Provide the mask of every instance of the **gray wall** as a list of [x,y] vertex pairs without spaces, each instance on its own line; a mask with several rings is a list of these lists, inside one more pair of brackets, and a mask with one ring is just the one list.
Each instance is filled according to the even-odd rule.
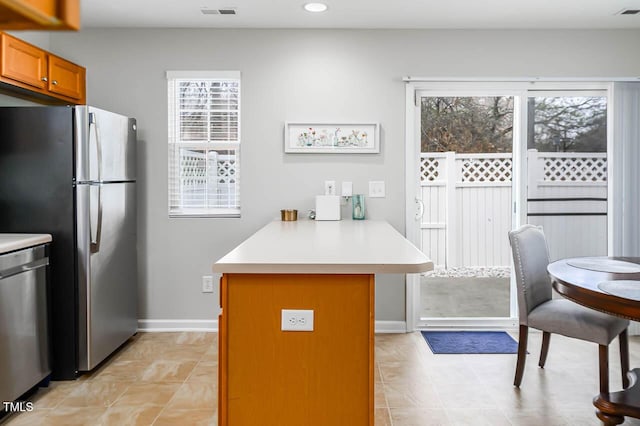
[[40,106],[42,105],[31,101],[19,98],[12,95],[8,93],[0,93],[0,106]]
[[[385,180],[388,197],[381,199],[367,199],[368,218],[388,220],[397,230],[404,232],[404,126],[405,95],[403,75],[463,77],[611,77],[640,75],[640,56],[636,54],[640,31],[397,31],[267,30],[140,30],[114,29],[51,34],[50,49],[88,68],[88,103],[138,118],[139,128],[139,164],[140,198],[139,234],[141,297],[141,319],[214,319],[214,296],[201,294],[200,276],[208,274],[212,263],[277,215],[280,208],[296,208],[303,211],[313,207],[313,196],[322,192],[324,179],[354,181],[354,193],[367,192],[367,180]],[[238,70],[242,72],[242,219],[168,219],[167,214],[167,141],[166,70]],[[382,153],[375,155],[287,155],[283,154],[283,121],[378,121],[381,125]],[[376,310],[377,320],[404,320],[404,288],[402,276],[391,275],[378,278]]]
[[22,40],[32,44],[41,48],[45,50],[50,50],[50,33],[43,31],[8,31],[8,33]]

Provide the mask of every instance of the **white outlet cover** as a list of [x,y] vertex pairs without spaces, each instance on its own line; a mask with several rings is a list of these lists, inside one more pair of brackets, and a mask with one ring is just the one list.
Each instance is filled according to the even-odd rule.
[[205,293],[213,293],[214,291],[214,285],[213,276],[208,275],[210,276],[203,276],[202,279],[202,292]]
[[281,331],[313,331],[314,327],[314,310],[300,310],[282,309],[281,314]]
[[385,182],[383,181],[370,181],[369,184],[369,197],[372,198],[384,198],[385,196]]
[[343,181],[345,182],[342,182],[341,195],[347,197],[349,197],[353,195],[353,186],[352,182],[347,181]]
[[325,194],[323,195],[336,195],[336,182],[331,180],[327,180],[326,182],[325,180]]

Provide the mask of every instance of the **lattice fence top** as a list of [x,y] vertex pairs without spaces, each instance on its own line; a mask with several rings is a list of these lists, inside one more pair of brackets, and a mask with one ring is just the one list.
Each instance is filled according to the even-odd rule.
[[216,183],[227,184],[232,184],[236,182],[237,175],[236,160],[236,155],[218,155],[210,151],[207,156],[205,153],[196,151],[186,151],[181,157],[181,174],[182,184],[188,186],[194,186],[206,184],[209,179],[215,179]]
[[222,155],[218,157],[217,168],[217,179],[218,183],[235,183],[237,175],[236,162],[236,157],[233,155]]
[[207,180],[206,172],[207,172],[205,156],[201,153],[194,153],[188,152],[185,154],[181,155],[180,161],[181,179],[182,185],[187,186],[194,186],[206,184]]
[[[466,184],[495,184],[510,183],[512,179],[512,170],[513,162],[510,154],[463,154],[443,153],[422,153],[420,161],[420,178],[422,183],[431,183],[445,180],[448,167],[452,167],[449,163],[455,159],[456,182]],[[607,181],[607,161],[606,154],[598,153],[540,153],[530,149],[529,156],[529,167],[539,168],[543,173],[537,175],[539,179],[545,182],[584,182],[603,183]]]
[[543,163],[544,167],[543,176],[543,181],[556,182],[607,182],[607,159],[600,157],[583,157],[565,158],[543,157]]
[[445,173],[447,166],[447,162],[455,158],[456,176],[457,181],[463,183],[507,183],[511,182],[512,169],[512,160],[510,154],[467,154],[451,156],[446,156],[442,154],[421,153],[420,174],[421,182],[430,182],[441,181],[446,178]]
[[512,172],[512,158],[472,158],[458,157],[456,160],[458,174],[457,178],[458,182],[467,183],[484,183],[488,182],[495,183],[507,183],[511,182]]
[[424,157],[421,158],[420,171],[421,182],[432,182],[444,178],[443,173],[443,165],[446,160],[442,158]]

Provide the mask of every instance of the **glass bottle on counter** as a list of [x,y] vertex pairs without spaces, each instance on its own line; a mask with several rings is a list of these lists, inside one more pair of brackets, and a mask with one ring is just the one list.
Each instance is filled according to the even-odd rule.
[[364,195],[360,194],[356,194],[352,196],[352,220],[365,220],[365,212]]

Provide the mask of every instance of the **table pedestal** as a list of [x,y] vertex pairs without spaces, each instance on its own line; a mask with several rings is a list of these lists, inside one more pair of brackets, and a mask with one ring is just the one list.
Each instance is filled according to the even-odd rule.
[[593,404],[597,409],[597,417],[607,426],[612,426],[624,423],[624,416],[628,416],[636,418],[640,418],[640,382],[637,380],[640,375],[640,367],[629,372],[630,383],[630,387],[618,392],[611,392],[607,394],[601,394],[594,398]]

